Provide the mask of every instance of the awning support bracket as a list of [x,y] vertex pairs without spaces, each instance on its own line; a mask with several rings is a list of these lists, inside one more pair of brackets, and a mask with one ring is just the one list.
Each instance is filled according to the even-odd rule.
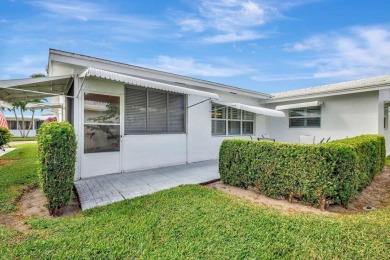
[[208,101],[212,99],[210,98],[207,99],[202,101],[201,101],[192,105],[187,107],[188,108],[190,108],[200,104]]

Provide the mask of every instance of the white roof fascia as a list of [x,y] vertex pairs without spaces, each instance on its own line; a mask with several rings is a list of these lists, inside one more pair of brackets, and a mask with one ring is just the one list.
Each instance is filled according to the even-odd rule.
[[189,88],[181,87],[164,83],[159,82],[135,77],[113,72],[108,71],[94,68],[89,68],[79,75],[79,77],[94,77],[106,79],[115,81],[127,84],[149,88],[157,89],[166,91],[179,93],[182,94],[199,96],[208,98],[218,100],[219,98],[218,94],[202,91],[196,90]]
[[316,107],[323,105],[325,103],[318,101],[314,101],[310,102],[299,103],[284,105],[277,106],[276,105],[275,110],[281,111],[279,110],[286,110],[299,108]]
[[262,107],[255,106],[242,104],[240,103],[236,103],[220,101],[213,101],[213,103],[214,103],[231,107],[238,109],[243,110],[257,114],[275,117],[285,117],[285,113],[280,111],[277,111],[275,110]]
[[136,66],[88,56],[74,53],[51,49],[49,51],[49,70],[52,61],[54,61],[71,64],[87,68],[92,67],[100,69],[107,70],[137,77],[169,84],[179,84],[185,87],[205,88],[215,90],[257,98],[264,99],[270,99],[272,95],[250,90],[231,86],[214,82],[193,78],[172,73]]
[[322,86],[289,91],[272,94],[272,98],[265,101],[265,103],[271,103],[288,101],[322,97],[329,96],[348,94],[366,92],[373,91],[390,88],[390,75],[372,78],[353,81],[345,82]]

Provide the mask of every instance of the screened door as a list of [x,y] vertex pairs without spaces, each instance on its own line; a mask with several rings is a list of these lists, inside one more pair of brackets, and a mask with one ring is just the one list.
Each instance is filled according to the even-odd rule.
[[121,172],[121,138],[122,134],[121,119],[121,96],[108,95],[97,93],[84,93],[84,106],[83,121],[84,125],[83,146],[83,160],[82,164],[84,176],[90,172],[94,175],[108,174]]

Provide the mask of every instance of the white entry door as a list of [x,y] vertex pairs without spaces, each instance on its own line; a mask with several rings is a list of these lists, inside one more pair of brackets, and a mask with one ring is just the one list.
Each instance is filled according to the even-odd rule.
[[123,132],[121,123],[122,119],[121,110],[122,96],[85,92],[83,106],[83,140],[81,149],[83,149],[81,167],[82,178],[94,176],[121,172],[121,139]]

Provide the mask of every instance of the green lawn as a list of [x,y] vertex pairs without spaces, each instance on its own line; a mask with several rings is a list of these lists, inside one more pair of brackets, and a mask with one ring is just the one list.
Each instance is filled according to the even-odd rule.
[[33,187],[38,185],[37,170],[37,148],[36,144],[26,144],[13,147],[21,147],[0,157],[0,163],[9,159],[18,160],[10,164],[4,165],[0,164],[0,212],[7,212],[15,209],[15,204],[19,198],[23,190],[27,189],[29,187]]
[[36,141],[37,139],[37,137],[24,137],[26,138],[12,136],[11,139],[12,142],[25,141]]
[[[264,207],[260,207],[218,191],[194,185],[188,185],[86,211],[73,216],[51,219],[32,218],[27,221],[33,230],[32,234],[22,234],[0,226],[0,256],[7,258],[95,258],[110,259],[133,258],[162,258],[166,259],[189,258],[216,258],[220,259],[247,258],[289,259],[294,258],[364,258],[387,259],[390,254],[390,207],[361,215],[337,217],[328,217],[299,214],[284,215],[275,210]],[[25,150],[24,154],[31,156],[31,146],[25,146],[19,153]],[[4,179],[1,173],[0,182]],[[15,153],[8,156],[16,156]]]

